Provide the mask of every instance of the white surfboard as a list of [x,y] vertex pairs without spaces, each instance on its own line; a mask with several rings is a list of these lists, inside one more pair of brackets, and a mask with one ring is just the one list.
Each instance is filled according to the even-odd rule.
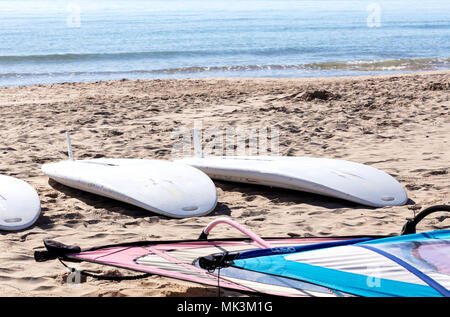
[[188,164],[201,170],[214,179],[228,181],[264,185],[308,192],[342,199],[373,207],[380,207],[392,205],[402,205],[406,203],[408,198],[405,190],[393,177],[384,172],[373,167],[358,163],[342,160],[320,158],[298,157],[263,156],[246,156],[202,157],[200,146],[194,133],[194,146],[197,157],[184,158],[176,161]]
[[52,179],[67,186],[121,201],[134,205],[158,214],[176,218],[180,218],[205,215],[212,211],[215,207],[217,202],[217,193],[214,183],[205,173],[188,165],[168,161],[158,160],[132,159],[108,159],[74,160],[69,140],[69,160],[42,165],[42,171]]
[[39,217],[41,209],[40,206],[40,200],[38,195],[34,188],[24,181],[8,176],[0,175],[0,230],[15,231],[27,228],[33,225]]

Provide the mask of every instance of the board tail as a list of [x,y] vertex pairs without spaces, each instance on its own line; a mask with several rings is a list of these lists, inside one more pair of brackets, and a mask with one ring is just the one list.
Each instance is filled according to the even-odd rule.
[[198,130],[194,128],[192,131],[193,140],[194,148],[194,156],[197,157],[203,158],[202,146],[198,132]]
[[66,136],[68,149],[68,155],[70,160],[74,161],[74,158],[72,148],[70,136],[70,134],[67,130],[66,132]]

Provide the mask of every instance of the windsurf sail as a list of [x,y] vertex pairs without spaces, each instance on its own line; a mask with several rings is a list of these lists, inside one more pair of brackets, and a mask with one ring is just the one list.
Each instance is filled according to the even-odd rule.
[[[360,296],[410,296],[415,297],[450,296],[450,230],[437,231],[391,238],[362,241],[349,240],[344,243],[328,243],[311,247],[298,246],[292,250],[263,250],[261,257],[258,251],[246,251],[241,253],[225,263],[225,267],[247,271],[266,276],[272,279],[289,279],[293,281],[300,281],[327,288],[338,294],[342,292]],[[211,263],[207,263],[204,268],[211,268]]]
[[[36,251],[35,258],[39,261],[57,258],[64,261],[84,261],[113,266],[146,273],[168,277],[245,292],[286,296],[449,296],[450,280],[450,230],[443,230],[389,237],[367,236],[313,238],[261,238],[228,218],[219,218],[206,227],[197,240],[138,242],[97,247],[83,250],[75,246],[66,246],[50,240],[43,241],[48,251]],[[231,225],[249,237],[246,238],[209,239],[210,231],[221,222]],[[450,206],[441,206],[435,211],[450,211]]]

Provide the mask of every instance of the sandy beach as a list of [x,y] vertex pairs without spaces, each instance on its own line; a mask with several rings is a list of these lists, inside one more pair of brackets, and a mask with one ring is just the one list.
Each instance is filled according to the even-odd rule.
[[[440,71],[388,76],[296,79],[212,79],[126,80],[80,83],[70,83],[0,88],[1,133],[0,146],[0,173],[23,179],[35,187],[41,199],[42,213],[35,225],[22,232],[0,232],[0,295],[5,296],[217,296],[215,288],[159,277],[120,282],[100,281],[90,278],[77,285],[65,283],[69,272],[57,261],[35,263],[32,252],[43,247],[42,239],[49,238],[86,247],[141,240],[195,239],[208,223],[218,217],[230,217],[262,236],[323,236],[377,234],[385,235],[398,234],[404,222],[425,207],[450,202],[450,71]],[[201,120],[203,128],[249,127],[254,128],[276,127],[279,132],[279,155],[319,157],[350,160],[376,167],[395,177],[407,190],[409,201],[403,206],[374,209],[335,199],[300,192],[216,181],[218,200],[217,208],[207,216],[182,219],[172,219],[150,213],[142,209],[66,187],[49,180],[41,171],[41,164],[67,159],[65,131],[71,131],[75,156],[79,159],[104,157],[123,158],[171,159],[171,151],[177,141],[170,134],[177,128],[192,129],[195,120]],[[131,275],[135,273],[109,267],[76,263],[76,267],[94,269],[99,273]],[[419,230],[449,227],[448,218],[440,217],[428,220]],[[218,226],[214,232],[215,237],[240,237],[240,233],[227,227]],[[232,296],[238,293],[225,292]]]

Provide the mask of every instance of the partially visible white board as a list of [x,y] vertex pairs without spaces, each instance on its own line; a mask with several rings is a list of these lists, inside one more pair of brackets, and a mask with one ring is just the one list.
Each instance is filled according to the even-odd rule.
[[334,197],[373,207],[381,207],[393,205],[404,205],[408,200],[406,192],[399,182],[386,173],[373,167],[358,163],[348,161],[322,158],[269,156],[231,156],[213,157],[192,157],[176,160],[197,168],[209,175],[213,179],[270,186],[296,190]]
[[33,225],[39,217],[41,209],[39,196],[32,186],[21,180],[10,176],[0,175],[0,230],[15,231],[27,228]]
[[161,215],[177,218],[181,218],[204,215],[209,213],[215,208],[217,201],[217,193],[215,185],[205,173],[188,165],[168,161],[158,160],[132,159],[94,159],[90,160],[68,160],[55,163],[43,164],[42,171],[50,178],[64,185],[131,204]]

